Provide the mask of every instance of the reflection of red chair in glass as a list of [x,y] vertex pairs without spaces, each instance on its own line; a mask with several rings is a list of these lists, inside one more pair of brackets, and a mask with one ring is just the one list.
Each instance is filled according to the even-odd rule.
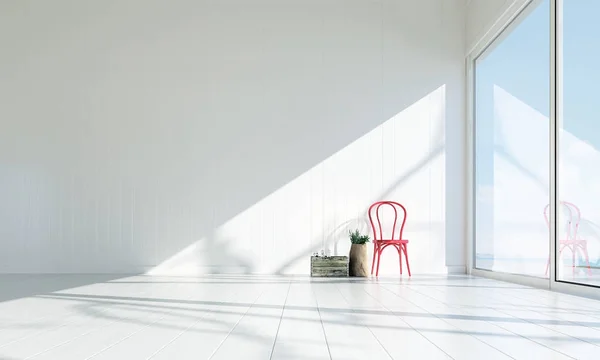
[[[407,251],[407,245],[409,241],[402,237],[407,215],[405,207],[397,202],[387,201],[381,201],[375,203],[370,206],[368,214],[374,237],[373,240],[374,246],[373,259],[371,273],[372,275],[376,262],[376,276],[378,276],[381,254],[386,247],[393,246],[397,251],[399,256],[400,274],[402,274],[402,253],[404,253],[409,276],[411,275]],[[394,220],[391,233],[391,238],[385,239],[380,216],[380,208],[383,206],[390,206],[394,211]],[[398,210],[402,211],[401,223],[398,222]],[[375,217],[377,224],[377,227],[374,221]],[[397,238],[394,236],[398,234]],[[398,225],[398,231],[396,231]]]
[[[559,239],[559,249],[558,254],[560,255],[565,248],[569,248],[572,253],[572,262],[573,274],[575,274],[575,270],[576,254],[578,250],[582,251],[586,261],[589,275],[591,275],[591,268],[587,248],[587,240],[581,239],[578,233],[579,227],[581,220],[581,213],[579,208],[572,203],[561,201],[560,204],[566,211],[566,235],[564,239]],[[547,226],[550,228],[549,215],[548,217],[549,203],[544,210],[544,215]],[[550,264],[550,259],[549,257],[545,273],[547,276]],[[560,219],[556,219],[558,224]],[[557,226],[557,234],[559,229]]]

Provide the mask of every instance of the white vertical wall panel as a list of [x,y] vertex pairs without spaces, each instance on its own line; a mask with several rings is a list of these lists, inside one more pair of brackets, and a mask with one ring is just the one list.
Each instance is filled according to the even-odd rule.
[[[411,240],[411,266],[419,273],[464,269],[465,144],[464,95],[465,8],[462,0],[280,0],[170,1],[112,0],[92,3],[66,0],[47,2],[22,0],[0,2],[0,272],[31,273],[143,272],[184,275],[211,272],[308,273],[309,254],[322,248],[342,254],[348,251],[347,231],[365,226],[364,215],[370,202],[388,198],[404,203],[410,211],[405,235]],[[397,258],[392,251],[385,255],[382,273],[397,273]]]

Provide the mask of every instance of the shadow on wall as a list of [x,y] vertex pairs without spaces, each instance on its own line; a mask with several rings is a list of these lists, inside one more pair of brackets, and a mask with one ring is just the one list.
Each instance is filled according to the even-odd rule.
[[[282,3],[268,2],[269,12],[254,3],[237,2],[235,14],[227,4],[176,2],[168,6],[156,1],[143,9],[124,7],[115,13],[74,4],[71,12],[91,21],[73,24],[60,21],[64,8],[40,4],[48,16],[34,19],[25,12],[2,25],[32,37],[31,47],[53,45],[34,36],[42,25],[51,39],[61,39],[61,45],[24,63],[18,61],[24,56],[17,48],[3,62],[20,64],[5,84],[8,97],[0,117],[13,120],[0,137],[0,204],[0,272],[202,274],[206,273],[308,273],[309,254],[329,246],[331,252],[346,253],[346,235],[351,219],[361,219],[370,202],[384,198],[399,200],[410,209],[406,231],[412,242],[411,263],[414,272],[445,272],[445,265],[460,265],[462,253],[462,204],[463,152],[462,135],[463,53],[455,41],[449,17],[424,16],[419,24],[409,21],[429,7],[413,1],[409,12],[400,3],[354,2],[341,6],[296,1]],[[381,272],[397,274],[397,258],[391,251],[389,260],[384,256]],[[445,185],[458,184],[447,197]],[[90,46],[94,43],[107,44],[106,48]],[[78,32],[89,36],[66,36]],[[110,22],[112,27],[94,26]]]
[[[444,177],[435,178],[435,174],[444,174],[444,147],[432,143],[441,138],[431,134],[439,133],[444,112],[443,103],[445,87],[441,87],[290,182],[225,221],[203,238],[148,272],[153,275],[197,275],[207,273],[308,273],[310,255],[321,250],[334,254],[347,254],[349,249],[348,230],[359,229],[367,234],[371,232],[366,216],[366,210],[371,203],[382,198],[398,199],[409,208],[409,219],[406,230],[407,237],[413,239],[411,258],[416,264],[415,268],[422,271],[441,272],[445,271],[444,196]],[[392,272],[397,272],[397,256],[388,251],[390,259],[385,263]],[[424,153],[422,157],[414,157],[415,153]]]
[[[276,273],[279,274],[285,273],[287,269],[295,264],[304,260],[313,253],[319,251],[324,248],[330,249],[333,244],[333,254],[345,254],[346,252],[340,250],[340,247],[346,251],[348,247],[348,232],[357,229],[362,233],[369,234],[372,242],[373,236],[371,226],[368,219],[368,206],[376,201],[380,199],[392,199],[395,191],[402,184],[406,181],[413,175],[419,172],[424,167],[431,163],[435,158],[443,153],[443,146],[432,152],[429,156],[420,161],[411,169],[398,179],[387,189],[367,203],[365,214],[363,216],[344,222],[336,227],[333,231],[327,234],[323,234],[324,242],[319,245],[318,238],[313,240],[310,244],[315,244],[301,251],[295,256],[291,258],[279,267]],[[392,224],[383,222],[382,226],[389,231],[389,226]],[[372,257],[372,250],[369,246],[369,257]],[[339,244],[344,241],[346,244]]]
[[[66,216],[75,223],[60,245],[68,245],[64,250],[75,258],[76,269],[99,271],[126,272],[132,268],[139,272],[149,269],[150,274],[174,275],[216,273],[307,273],[310,253],[324,249],[344,255],[349,247],[347,231],[356,228],[370,232],[361,222],[370,203],[383,198],[401,201],[408,207],[410,217],[405,230],[414,241],[411,256],[416,270],[443,272],[445,263],[444,202],[444,160],[443,131],[445,90],[442,86],[301,175],[261,199],[252,197],[264,192],[293,169],[297,159],[304,163],[302,154],[308,146],[312,155],[331,145],[308,142],[297,148],[278,144],[279,160],[266,167],[263,161],[271,151],[271,143],[263,150],[248,146],[238,151],[255,154],[252,162],[243,155],[223,162],[223,168],[210,173],[223,174],[221,183],[209,180],[192,184],[187,182],[185,171],[171,178],[168,172],[146,176],[148,182],[130,190],[127,196],[125,188],[115,189],[108,196],[119,196],[113,209],[113,200],[98,198],[81,205],[80,212]],[[397,259],[393,258],[384,262],[396,273]],[[232,163],[238,166],[238,175],[227,175]],[[86,244],[79,243],[80,237],[94,239]],[[91,194],[79,193],[68,197],[85,197]],[[78,184],[73,191],[81,190],[88,185]],[[95,222],[95,228],[86,227],[85,222]],[[93,217],[94,209],[106,216]],[[52,263],[52,259],[43,259],[42,263]],[[340,134],[336,129],[335,137],[339,142]],[[414,224],[425,224],[417,229]]]

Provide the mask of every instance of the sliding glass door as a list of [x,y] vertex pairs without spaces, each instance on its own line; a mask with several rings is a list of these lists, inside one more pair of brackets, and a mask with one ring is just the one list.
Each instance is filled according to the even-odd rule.
[[600,9],[600,0],[534,0],[521,10],[489,45],[471,60],[472,79],[473,171],[473,270],[529,279],[559,289],[587,289],[600,296],[600,273],[600,107],[599,85],[600,81],[600,22],[596,20]]
[[557,206],[556,280],[581,284],[600,286],[600,92],[600,44],[600,23],[597,16],[600,12],[600,1],[588,0],[559,0],[557,4],[556,50],[557,60],[557,126],[557,192],[559,202]]
[[550,1],[546,0],[537,6],[528,8],[474,62],[475,174],[475,267],[484,270],[540,277],[548,277],[547,265],[549,260],[549,228],[544,213],[549,203],[549,146],[550,42],[549,34],[550,18]]

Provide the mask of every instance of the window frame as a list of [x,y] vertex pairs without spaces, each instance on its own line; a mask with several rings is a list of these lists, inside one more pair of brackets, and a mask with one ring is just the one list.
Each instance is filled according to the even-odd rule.
[[550,252],[550,269],[548,278],[540,278],[531,276],[498,272],[476,268],[476,235],[475,231],[476,199],[475,144],[476,126],[475,67],[476,61],[490,52],[530,13],[541,0],[515,0],[504,11],[500,17],[469,52],[466,58],[466,124],[467,140],[467,186],[466,227],[467,241],[466,256],[467,274],[477,276],[581,296],[600,299],[600,286],[570,282],[557,279],[556,272],[556,249],[557,237],[556,228],[558,189],[557,155],[559,122],[562,112],[562,6],[564,0],[550,0],[550,26],[548,30],[550,39],[550,74],[550,140],[549,154],[550,166],[550,227],[548,243]]

